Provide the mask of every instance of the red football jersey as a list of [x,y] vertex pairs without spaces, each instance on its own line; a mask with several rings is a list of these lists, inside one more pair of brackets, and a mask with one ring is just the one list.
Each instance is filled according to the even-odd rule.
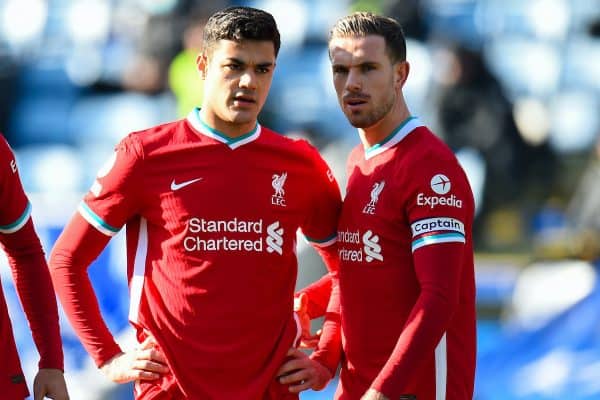
[[[24,192],[19,177],[15,158],[4,137],[0,135],[0,243],[8,258],[17,291],[31,328],[34,340],[40,354],[39,368],[63,368],[63,357],[59,331],[57,308],[49,274],[41,245],[30,218],[31,206]],[[29,395],[19,360],[4,295],[0,284],[0,336],[2,340],[0,352],[0,391],[2,398],[13,399],[23,399]]]
[[[234,140],[209,127],[201,119],[197,109],[186,119],[131,134],[118,145],[114,156],[102,170],[79,208],[79,213],[90,225],[86,228],[73,224],[67,227],[53,253],[71,246],[66,242],[85,237],[77,230],[94,228],[109,237],[126,225],[130,290],[130,320],[142,338],[146,329],[156,338],[174,376],[136,386],[138,396],[177,383],[181,391],[190,399],[258,399],[285,398],[288,389],[276,383],[274,375],[299,336],[292,305],[297,273],[296,234],[299,228],[316,247],[334,244],[341,200],[337,184],[331,172],[316,150],[306,142],[288,139],[259,125],[252,132]],[[110,337],[89,332],[99,314],[86,311],[83,315],[72,310],[69,316],[82,323],[76,329],[99,365],[119,351]],[[65,298],[90,297],[89,290],[62,284],[57,287]]]
[[472,398],[475,366],[475,294],[472,238],[471,234],[474,209],[473,196],[465,174],[449,148],[413,117],[408,119],[387,138],[380,143],[366,150],[360,145],[349,155],[347,174],[349,179],[338,230],[343,347],[345,353],[337,395],[338,399],[359,399],[370,386],[393,399],[412,395],[421,400],[464,400]]

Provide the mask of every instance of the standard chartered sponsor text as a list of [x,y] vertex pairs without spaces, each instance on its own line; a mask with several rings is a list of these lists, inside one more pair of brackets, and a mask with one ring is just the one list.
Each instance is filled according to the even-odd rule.
[[[263,220],[254,221],[240,220],[237,217],[229,220],[207,220],[203,218],[194,217],[189,220],[188,227],[188,233],[194,234],[185,237],[183,243],[185,251],[236,251],[259,252],[263,252]],[[247,239],[234,238],[230,238],[225,235],[217,238],[203,237],[202,233],[248,233],[252,237]],[[262,235],[256,238],[256,234]]]
[[[379,243],[379,236],[374,233],[370,230],[368,230],[361,235],[360,230],[347,230],[343,231],[338,231],[338,241],[340,245],[338,249],[338,254],[341,261],[360,262],[364,260],[369,263],[375,260],[379,261],[383,261],[383,257],[381,253],[382,249]],[[356,249],[354,245],[358,245],[363,247]],[[349,248],[346,246],[350,244]]]
[[250,221],[238,220],[237,217],[230,220],[206,220],[203,218],[192,217],[189,221],[189,232],[194,233],[207,232],[205,233],[222,232],[237,232],[248,233],[252,232],[261,234],[263,231],[263,220],[255,221]]
[[[338,255],[342,261],[346,261],[361,262],[363,259],[363,254],[362,250],[348,249],[344,247],[340,247],[338,250]],[[360,244],[360,234],[359,230],[350,231],[349,229],[344,231],[338,231],[338,242],[342,244],[351,243]]]

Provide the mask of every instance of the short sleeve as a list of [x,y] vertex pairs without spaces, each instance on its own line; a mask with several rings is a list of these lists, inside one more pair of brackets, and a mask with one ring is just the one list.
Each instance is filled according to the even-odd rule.
[[142,185],[141,180],[142,174],[143,154],[141,146],[134,136],[130,135],[117,145],[114,152],[100,169],[92,186],[78,207],[78,211],[84,219],[102,233],[108,236],[114,236],[129,219],[139,211]]
[[16,160],[10,147],[2,135],[0,138],[0,234],[8,234],[16,232],[24,226],[29,219],[31,211],[31,206],[23,189],[19,176]]
[[412,177],[413,186],[407,191],[409,195],[407,211],[412,237],[412,253],[423,247],[444,243],[466,243],[473,216],[473,196],[465,174],[455,158],[445,157],[436,159],[422,160],[419,169],[412,169],[419,172]]
[[307,147],[312,163],[312,173],[313,179],[307,183],[307,190],[310,190],[310,208],[306,219],[302,227],[302,231],[306,238],[311,244],[322,247],[328,246],[336,241],[337,237],[337,226],[339,215],[341,208],[341,197],[338,184],[330,168],[320,155],[316,149],[307,143]]

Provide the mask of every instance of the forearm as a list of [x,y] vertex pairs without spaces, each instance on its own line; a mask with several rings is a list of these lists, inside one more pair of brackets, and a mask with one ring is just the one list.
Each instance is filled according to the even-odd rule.
[[308,300],[307,307],[307,312],[310,318],[313,319],[324,316],[327,310],[328,305],[331,292],[332,282],[330,274],[326,274],[318,280],[314,282],[297,292],[296,295],[303,293],[307,295]]
[[[413,380],[415,376],[419,374],[420,369],[426,359],[423,355],[433,354],[443,335],[453,309],[448,302],[425,293],[420,296],[409,318],[412,322],[405,327],[390,357],[372,384],[371,387],[391,398],[397,398]],[[439,316],[449,316],[443,319]]]
[[337,252],[337,245],[335,244],[323,248],[317,247],[315,249],[322,259],[327,268],[329,273],[324,275],[318,280],[299,291],[297,294],[306,293],[308,298],[307,311],[310,318],[312,319],[324,316],[330,303],[330,297],[332,289],[332,274],[339,270],[339,258]]
[[100,366],[120,352],[122,352],[102,318],[97,299],[87,273],[87,269],[91,262],[97,257],[108,242],[108,238],[93,229],[77,215],[74,219],[65,229],[54,246],[49,263],[52,280],[64,310],[74,330],[97,365]]
[[36,346],[40,355],[39,368],[46,368],[63,369],[63,354],[59,328],[57,304],[47,265],[41,245],[34,229],[33,223],[30,219],[20,230],[9,235],[3,235],[2,242],[9,261],[18,295],[28,320]]
[[331,294],[326,313],[321,335],[317,349],[310,357],[319,362],[330,370],[332,376],[334,375],[340,360],[342,350],[341,335],[341,321],[338,272],[336,271],[330,274],[332,288]]
[[421,368],[428,357],[433,355],[448,326],[454,312],[458,304],[459,288],[459,279],[461,268],[463,249],[462,245],[448,243],[420,250],[414,255],[415,268],[421,288],[420,294],[412,309],[402,332],[390,357],[372,384],[371,387],[391,398],[397,398],[414,379],[419,373]]

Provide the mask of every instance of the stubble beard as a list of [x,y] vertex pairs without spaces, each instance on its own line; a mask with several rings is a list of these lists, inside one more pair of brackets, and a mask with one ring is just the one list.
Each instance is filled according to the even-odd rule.
[[395,103],[396,99],[395,93],[392,92],[386,100],[381,106],[377,107],[372,111],[363,113],[358,112],[358,113],[347,112],[346,114],[347,118],[351,125],[357,128],[368,128],[374,125],[381,120],[390,112],[393,107]]

